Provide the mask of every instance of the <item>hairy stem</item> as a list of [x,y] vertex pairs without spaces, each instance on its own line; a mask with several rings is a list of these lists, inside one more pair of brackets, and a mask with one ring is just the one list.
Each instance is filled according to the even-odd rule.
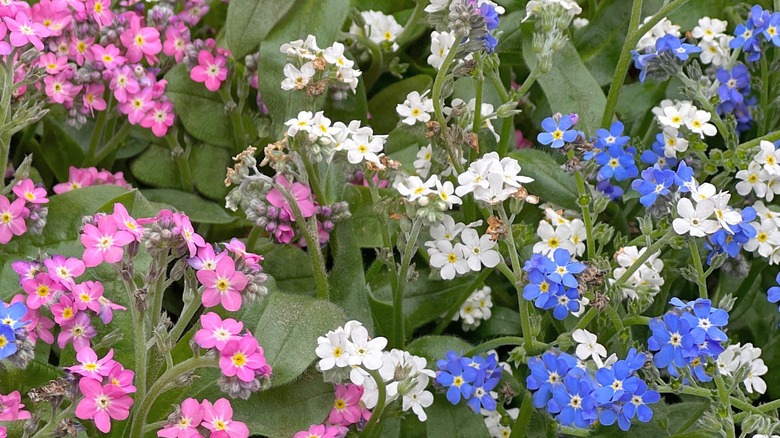
[[393,286],[393,324],[394,342],[396,348],[403,349],[405,345],[405,327],[403,307],[404,289],[407,282],[407,277],[412,258],[416,251],[417,243],[422,228],[423,222],[421,218],[415,218],[408,238],[402,254],[401,264],[396,281]]

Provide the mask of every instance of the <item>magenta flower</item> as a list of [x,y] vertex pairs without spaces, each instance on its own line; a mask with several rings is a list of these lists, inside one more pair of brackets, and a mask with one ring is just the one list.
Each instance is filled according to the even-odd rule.
[[83,102],[84,108],[92,113],[94,110],[101,111],[106,110],[107,104],[103,97],[103,94],[105,90],[105,86],[101,83],[94,83],[86,86],[83,97]]
[[215,56],[207,50],[203,49],[198,55],[198,65],[193,68],[190,73],[190,77],[193,81],[203,83],[209,91],[215,92],[220,88],[221,84],[227,77],[228,70],[226,66],[226,57],[219,55]]
[[44,265],[37,261],[29,261],[19,260],[12,263],[12,267],[19,277],[20,281],[20,286],[22,281],[34,278],[36,274],[43,271]]
[[96,44],[90,47],[95,60],[96,61],[102,63],[105,68],[109,70],[123,66],[126,62],[126,58],[120,54],[120,50],[113,44],[110,44],[104,48],[103,46]]
[[94,176],[86,169],[82,169],[71,166],[69,168],[69,181],[55,185],[53,189],[56,194],[60,194],[79,188],[91,186],[94,181]]
[[[226,438],[248,438],[249,434],[248,427],[242,422],[236,421],[232,419],[233,411],[229,401],[224,398],[219,398],[213,405],[209,400],[204,400],[202,404],[203,410],[203,420],[201,425],[212,432],[211,436],[214,437],[220,436]],[[223,432],[218,435],[217,432]]]
[[78,311],[70,295],[64,295],[59,298],[59,302],[51,306],[51,311],[54,317],[56,323],[62,326],[69,324],[71,320],[75,317]]
[[203,407],[195,398],[189,398],[182,401],[180,412],[180,420],[176,423],[167,425],[156,433],[158,437],[171,438],[190,438],[203,437],[199,432],[198,428],[203,418]]
[[219,363],[222,373],[227,377],[237,376],[241,381],[250,382],[254,380],[256,375],[270,376],[271,370],[265,359],[262,348],[251,334],[247,334],[240,338],[240,340],[231,340],[227,342],[221,352]]
[[[312,197],[311,189],[307,186],[301,183],[296,182],[292,184],[287,180],[285,176],[280,174],[276,178],[276,182],[290,191],[299,207],[304,218],[312,217],[316,212],[316,207]],[[265,196],[270,204],[285,211],[289,217],[291,221],[295,221],[295,217],[289,204],[282,194],[278,189],[274,188]]]
[[66,289],[71,289],[75,282],[75,278],[81,275],[85,272],[85,265],[82,260],[74,257],[66,258],[60,255],[56,255],[51,258],[44,260],[44,264],[50,276],[60,282]]
[[120,203],[114,203],[114,213],[111,215],[118,229],[132,234],[136,241],[140,241],[141,237],[143,234],[143,227],[133,218],[132,218],[124,205]]
[[51,75],[55,75],[68,67],[67,62],[67,56],[58,56],[54,53],[45,53],[38,58],[37,62],[38,66],[44,68],[47,73]]
[[108,383],[121,389],[126,393],[134,393],[138,389],[133,385],[134,373],[132,370],[126,370],[119,362],[115,362],[113,366],[109,371],[107,377]]
[[196,275],[198,279],[205,287],[202,296],[202,304],[206,307],[213,307],[220,303],[227,311],[237,311],[240,307],[242,303],[242,298],[240,293],[245,287],[248,280],[244,274],[235,270],[235,264],[232,258],[225,257],[218,261],[215,271],[205,270],[198,271]]
[[23,11],[18,11],[14,19],[7,16],[3,17],[10,33],[10,42],[13,47],[22,47],[29,43],[39,50],[44,50],[44,45],[41,39],[51,35],[51,31],[41,24],[33,21]]
[[140,121],[140,126],[152,129],[152,133],[158,137],[163,137],[167,134],[167,130],[173,125],[174,119],[173,104],[167,100],[162,102],[154,102],[152,107]]
[[99,27],[102,27],[111,24],[113,19],[113,14],[110,8],[111,4],[111,0],[88,0],[86,7],[89,12],[89,15],[97,22]]
[[33,279],[25,280],[22,284],[23,290],[28,294],[26,302],[28,308],[37,309],[48,304],[53,301],[56,295],[63,290],[61,285],[55,281],[46,273],[38,273]]
[[173,57],[177,63],[182,62],[185,52],[185,48],[189,40],[189,29],[181,22],[166,28],[165,41],[163,45],[163,53],[168,56]]
[[258,271],[261,269],[259,262],[264,259],[262,255],[255,254],[247,251],[246,246],[242,241],[236,238],[232,238],[230,242],[225,244],[224,245],[226,249],[238,255],[253,269]]
[[67,344],[72,342],[75,350],[78,351],[85,347],[89,347],[91,338],[95,337],[97,333],[91,323],[89,316],[83,312],[79,312],[71,319],[62,325],[62,329],[58,336],[57,343],[62,350]]
[[132,124],[139,124],[146,114],[153,107],[153,91],[151,87],[145,87],[138,92],[128,97],[128,100],[119,104],[118,109],[121,113],[128,116],[128,121]]
[[363,387],[351,383],[346,385],[335,385],[335,399],[333,407],[328,417],[328,422],[335,425],[349,426],[360,421],[363,416],[363,410],[360,405],[361,398],[363,394]]
[[[54,339],[50,329],[54,327],[54,321],[40,314],[40,309],[31,309],[28,307],[26,313],[22,319],[23,320],[28,322],[26,326],[29,338],[35,344],[39,338],[47,344],[52,344]],[[12,298],[11,303],[12,304],[19,302],[23,303],[26,299],[24,295],[18,294]]]
[[83,420],[92,419],[99,430],[104,433],[110,432],[111,428],[111,419],[118,420],[125,420],[129,415],[129,410],[133,403],[132,398],[125,394],[122,389],[111,384],[103,385],[97,380],[84,377],[79,382],[79,388],[84,397],[78,404],[75,411],[77,417]]
[[116,224],[111,216],[105,216],[98,219],[98,225],[86,224],[84,226],[83,232],[80,239],[85,248],[82,258],[86,267],[92,267],[97,266],[103,262],[109,263],[115,263],[120,261],[123,256],[123,246],[135,240],[134,236],[128,232],[117,230]]
[[57,103],[62,104],[71,103],[73,99],[73,96],[81,90],[82,86],[74,87],[73,85],[66,76],[66,72],[62,72],[54,76],[47,76],[44,78],[45,92],[51,101]]
[[4,196],[0,195],[0,244],[8,243],[14,235],[18,236],[24,234],[27,228],[24,218],[26,214],[25,201],[22,197],[11,202]]
[[104,296],[99,297],[100,311],[99,316],[101,320],[104,324],[109,324],[113,318],[113,310],[127,310],[124,306],[119,305],[109,300]]
[[109,85],[109,88],[114,92],[114,96],[119,103],[124,103],[128,101],[131,96],[136,94],[140,89],[139,84],[133,73],[132,68],[126,65],[120,69],[116,69]]
[[99,299],[103,296],[104,290],[102,283],[98,281],[91,281],[91,280],[74,286],[72,290],[72,295],[74,299],[75,305],[78,310],[84,310],[89,309],[98,314],[100,310],[100,304]]
[[9,43],[5,41],[5,37],[7,33],[7,27],[4,22],[0,22],[0,56],[9,55],[13,49]]
[[25,179],[20,181],[13,187],[13,191],[17,196],[19,198],[23,198],[27,203],[36,204],[41,204],[48,203],[46,188],[40,187],[36,187],[35,183],[30,179]]
[[308,430],[304,431],[297,432],[292,438],[336,438],[341,436],[342,429],[336,426],[326,426],[323,424],[319,424],[317,425],[312,425]]
[[10,393],[4,396],[0,394],[0,406],[4,407],[0,411],[0,421],[6,421],[25,420],[31,418],[31,413],[22,409],[26,406],[21,403],[21,395],[18,390]]
[[178,213],[173,216],[175,226],[172,231],[179,234],[186,242],[190,253],[190,257],[194,257],[197,253],[197,248],[206,246],[205,239],[195,232],[190,220],[185,214]]
[[71,42],[68,47],[69,49],[68,54],[72,56],[78,66],[81,66],[87,60],[91,61],[94,60],[92,56],[91,47],[95,39],[86,37],[83,39],[79,39],[74,34],[71,38]]
[[200,316],[200,320],[202,328],[197,331],[194,337],[195,342],[202,348],[207,349],[216,347],[220,352],[227,342],[233,340],[240,340],[239,334],[243,329],[243,323],[230,318],[222,320],[220,316],[214,312],[210,312]]
[[222,253],[215,253],[214,247],[211,245],[206,245],[198,249],[197,257],[193,257],[188,260],[188,264],[195,270],[214,270],[218,261],[226,255]]
[[102,381],[103,377],[108,376],[113,367],[118,363],[113,360],[113,350],[110,350],[103,359],[99,359],[93,349],[87,346],[77,350],[77,354],[76,358],[79,364],[69,367],[65,367],[64,369],[81,376],[94,379],[98,381]]
[[156,54],[162,50],[159,31],[153,27],[141,27],[141,18],[137,15],[132,15],[130,19],[130,27],[119,36],[122,43],[127,49],[126,55],[129,62],[136,63],[145,57],[149,64],[155,64],[157,60]]

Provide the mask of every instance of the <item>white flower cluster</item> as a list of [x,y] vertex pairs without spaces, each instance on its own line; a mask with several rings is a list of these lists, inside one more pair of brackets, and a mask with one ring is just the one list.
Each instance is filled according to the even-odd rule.
[[695,237],[703,237],[713,234],[722,228],[730,234],[734,234],[730,226],[742,223],[742,216],[740,212],[733,209],[728,205],[731,195],[726,191],[717,192],[716,187],[709,183],[698,184],[693,177],[687,185],[691,194],[691,198],[681,198],[677,203],[677,213],[679,217],[673,220],[672,225],[675,232],[681,235],[688,234]]
[[665,155],[668,157],[675,157],[677,152],[685,152],[689,143],[683,138],[679,138],[683,127],[689,132],[696,134],[702,139],[706,136],[714,136],[718,133],[715,126],[709,122],[711,118],[711,114],[705,110],[700,110],[689,101],[673,101],[666,99],[661,102],[659,107],[654,107],[652,111],[655,115],[659,126],[664,130],[665,144]]
[[330,119],[325,116],[323,110],[316,113],[308,111],[300,111],[296,117],[285,122],[288,136],[294,137],[301,132],[306,133],[308,141],[312,144],[316,143],[333,151],[346,151],[348,161],[352,164],[358,164],[364,161],[370,162],[379,167],[383,167],[380,161],[387,135],[374,135],[372,128],[367,126],[360,126],[360,121],[351,121],[348,126],[339,121],[332,123]]
[[531,0],[526,5],[526,17],[522,20],[525,21],[534,16],[539,14],[544,6],[553,5],[558,5],[568,14],[573,17],[580,14],[583,11],[575,0]]
[[[441,278],[447,280],[453,279],[457,275],[462,275],[472,271],[479,272],[483,266],[490,268],[497,266],[501,260],[499,252],[494,249],[496,242],[487,234],[480,236],[473,227],[481,225],[481,221],[470,224],[456,223],[449,215],[445,215],[442,223],[431,227],[430,233],[433,240],[425,242],[430,259],[430,266],[439,270]],[[460,242],[455,241],[460,236]]]
[[752,344],[748,343],[743,346],[737,344],[728,346],[718,357],[716,364],[720,373],[727,376],[731,376],[741,368],[746,366],[747,374],[742,383],[748,393],[756,392],[764,395],[767,388],[765,381],[760,377],[768,371],[768,368],[760,357],[762,349],[754,347]]
[[345,46],[338,42],[323,50],[318,47],[315,36],[310,35],[304,40],[298,40],[283,44],[280,48],[280,52],[288,56],[289,60],[298,64],[289,63],[285,65],[284,70],[285,78],[280,85],[283,90],[304,90],[311,84],[319,82],[315,77],[318,71],[323,71],[323,79],[331,79],[347,85],[354,93],[359,82],[360,70],[353,68],[354,62],[345,57]]
[[473,193],[474,199],[496,205],[500,204],[518,191],[524,183],[533,182],[533,178],[520,175],[521,167],[516,159],[509,157],[500,158],[497,152],[491,152],[472,162],[467,170],[457,176],[459,185],[454,192],[459,196],[463,196],[469,193]]
[[546,219],[540,221],[536,233],[541,240],[533,245],[533,252],[550,257],[556,249],[561,248],[568,250],[571,255],[575,257],[581,257],[585,250],[586,233],[584,223],[581,219],[577,218],[568,219],[565,215],[565,211],[557,211],[550,207],[544,209]]
[[[663,261],[659,259],[660,251],[657,251],[648,258],[629,278],[621,287],[621,290],[624,298],[639,299],[640,293],[653,297],[660,291],[660,287],[664,284],[664,280],[661,275],[664,265]],[[631,266],[647,251],[647,248],[638,249],[636,246],[622,247],[614,256],[617,261],[619,266],[614,269],[613,274],[613,279],[609,281],[613,283],[623,275],[627,270]]]
[[747,196],[752,190],[758,198],[762,198],[769,202],[773,200],[775,194],[780,194],[780,151],[777,151],[773,143],[766,141],[761,141],[759,151],[752,159],[746,170],[741,170],[736,173],[736,178],[742,181],[736,184],[736,191],[742,196]]
[[488,285],[476,290],[475,290],[461,306],[458,312],[452,317],[452,321],[462,320],[462,329],[465,331],[475,330],[480,325],[483,320],[489,319],[492,315],[492,309],[491,289]]
[[605,347],[599,343],[596,335],[584,329],[575,329],[572,333],[572,338],[577,344],[575,352],[576,357],[581,361],[587,361],[590,357],[599,369],[612,364],[617,358],[615,355],[611,356],[606,364],[603,360],[607,355],[607,351]]
[[443,63],[455,41],[454,35],[445,31],[439,32],[434,30],[431,34],[431,55],[428,56],[427,60],[428,64],[438,70]]
[[366,329],[360,322],[353,320],[319,338],[315,353],[320,359],[317,364],[326,382],[339,383],[349,380],[354,384],[364,387],[361,400],[368,409],[373,409],[378,403],[379,393],[377,383],[366,370],[378,371],[385,383],[387,404],[401,397],[403,411],[412,410],[418,417],[420,421],[425,421],[427,417],[423,409],[433,404],[433,394],[426,390],[431,378],[435,378],[435,372],[426,368],[427,362],[425,358],[412,355],[405,351],[395,349],[384,351],[388,341],[383,337],[370,338]]
[[[466,111],[457,118],[459,126],[466,132],[471,132],[473,127],[473,123],[475,112],[476,101],[473,97],[467,104],[461,98],[454,98],[451,103],[451,107],[444,107],[443,112],[446,116],[450,116],[454,108],[465,106]],[[501,139],[496,131],[491,121],[497,119],[498,115],[494,110],[493,105],[483,102],[480,107],[481,119],[481,124],[480,129],[486,128],[492,132],[497,142]]]
[[364,35],[372,42],[379,45],[383,45],[392,51],[396,51],[399,47],[395,40],[400,35],[404,27],[400,25],[392,15],[386,15],[381,12],[370,10],[360,12],[365,24],[362,29],[354,23],[351,26],[349,32],[354,35]]
[[412,126],[418,122],[427,123],[431,118],[430,114],[434,112],[433,101],[426,96],[427,91],[421,95],[416,90],[408,94],[403,104],[399,104],[395,107],[398,114],[402,119],[401,121],[405,124]]
[[462,204],[462,199],[454,194],[454,187],[451,181],[446,181],[442,182],[437,175],[433,175],[424,182],[420,177],[414,176],[410,176],[404,181],[397,184],[396,190],[410,202],[419,204],[421,206],[427,206],[432,198],[428,195],[434,195],[433,198],[442,201],[448,209],[452,208],[454,204]]
[[[655,49],[656,41],[660,38],[668,34],[672,35],[679,38],[681,36],[680,31],[680,26],[674,24],[666,18],[664,18],[656,24],[646,33],[640,39],[637,44],[636,49],[637,51],[642,52],[648,49],[653,50]],[[652,16],[645,17],[644,24],[653,18]]]
[[756,220],[750,224],[756,229],[756,236],[752,238],[744,245],[744,249],[755,253],[767,259],[770,264],[780,264],[780,214],[770,209],[761,201],[758,201],[752,205],[756,212]]
[[[433,160],[433,148],[431,144],[429,144],[419,149],[416,159],[413,163],[416,173],[422,178],[426,178],[430,171]],[[442,177],[447,177],[456,174],[456,171],[448,155],[447,160],[447,164],[445,169],[438,174]],[[467,160],[463,157],[460,157],[461,164],[465,164]]]
[[728,22],[713,18],[707,17],[699,18],[698,26],[694,27],[691,34],[694,38],[700,39],[698,46],[702,49],[699,58],[703,64],[712,64],[718,67],[726,67],[730,61],[731,51],[729,44],[734,37],[726,33],[727,31]]
[[[511,436],[511,426],[503,424],[503,422],[514,424],[514,422],[517,418],[519,413],[519,408],[511,408],[505,410],[507,416],[503,416],[499,411],[495,410],[489,411],[482,408],[480,412],[484,417],[484,422],[491,438],[506,438]],[[502,421],[505,418],[509,419]]]

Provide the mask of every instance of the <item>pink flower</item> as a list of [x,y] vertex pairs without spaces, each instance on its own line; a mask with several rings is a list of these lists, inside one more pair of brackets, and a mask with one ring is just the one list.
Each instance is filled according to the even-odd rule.
[[25,204],[25,199],[19,198],[11,202],[4,196],[0,195],[0,244],[8,243],[14,235],[18,236],[24,234],[27,228],[24,218],[26,213]]
[[180,412],[180,419],[176,424],[167,425],[156,433],[158,437],[171,438],[200,438],[203,436],[199,433],[198,428],[203,418],[203,407],[195,398],[188,398],[182,402]]
[[190,253],[190,257],[194,257],[197,253],[197,248],[206,246],[205,240],[195,232],[190,220],[185,214],[178,213],[173,216],[175,226],[173,232],[178,233],[186,242]]
[[69,170],[69,181],[55,185],[53,189],[56,194],[59,194],[79,188],[90,186],[94,183],[94,176],[86,169],[80,169],[70,165]]
[[125,420],[129,415],[129,410],[133,403],[132,398],[125,394],[122,389],[111,384],[103,385],[97,380],[90,378],[82,378],[79,382],[79,388],[84,397],[78,404],[75,411],[77,417],[84,420],[89,419],[93,419],[98,430],[104,433],[110,432],[111,428],[111,419],[118,420]]
[[10,44],[4,40],[7,33],[7,27],[4,22],[0,22],[0,56],[9,55],[13,50]]
[[73,17],[68,9],[67,4],[64,0],[42,0],[32,7],[33,17],[34,20],[42,23],[45,27],[51,31],[52,36],[57,36],[61,35],[62,31],[71,21]]
[[114,96],[120,104],[126,102],[129,98],[140,90],[139,84],[130,66],[125,65],[120,69],[116,69],[110,83],[109,88],[114,91]]
[[47,306],[54,299],[56,294],[62,291],[62,287],[58,282],[52,281],[51,277],[45,273],[38,273],[34,279],[25,280],[22,284],[22,288],[28,295],[26,302],[28,307],[33,309],[37,309],[43,306]]
[[34,278],[37,273],[42,272],[44,267],[40,262],[34,261],[29,261],[19,260],[12,263],[12,268],[18,275],[20,279],[20,285],[25,280]]
[[126,58],[120,55],[120,51],[114,44],[110,44],[104,48],[103,46],[96,44],[91,47],[91,48],[95,61],[102,63],[105,68],[110,70],[124,65],[126,61]]
[[113,357],[113,350],[110,350],[103,359],[99,359],[93,349],[87,346],[77,350],[76,360],[81,364],[63,368],[70,372],[86,377],[101,381],[103,377],[108,376],[110,371],[118,363],[112,359]]
[[123,204],[119,203],[114,203],[114,212],[112,217],[118,229],[128,232],[134,236],[135,240],[140,241],[141,237],[143,234],[143,228],[135,219],[131,217]]
[[102,111],[107,108],[107,103],[103,98],[103,94],[105,90],[105,86],[101,83],[94,83],[86,86],[85,92],[83,98],[83,104],[86,110],[93,112],[93,110]]
[[115,263],[120,261],[123,256],[123,246],[135,240],[133,235],[125,231],[118,231],[115,222],[111,216],[105,216],[98,219],[98,227],[91,224],[85,224],[81,237],[81,241],[85,248],[82,258],[86,267],[92,267],[97,266],[103,262],[109,263]]
[[69,295],[60,296],[59,302],[51,306],[51,311],[54,317],[55,322],[60,325],[63,326],[67,325],[76,315],[78,311],[75,306],[72,299]]
[[178,63],[182,62],[185,52],[185,47],[189,40],[189,29],[182,23],[180,22],[176,25],[172,25],[166,29],[165,37],[165,41],[163,45],[163,53],[168,56],[174,57],[175,61]]
[[102,283],[90,280],[74,286],[72,290],[72,295],[74,299],[77,310],[84,310],[89,309],[98,314],[100,310],[99,298],[103,296],[104,290]]
[[159,38],[160,36],[159,31],[153,27],[141,27],[141,17],[133,14],[130,19],[130,27],[119,36],[122,43],[127,49],[126,55],[128,60],[132,63],[138,63],[144,56],[149,64],[153,64],[157,62],[156,54],[162,50],[162,45]]
[[[311,189],[306,185],[296,182],[292,184],[287,180],[285,176],[280,174],[276,178],[276,182],[291,192],[297,203],[304,218],[312,217],[316,212],[316,207],[311,197],[312,196]],[[274,188],[269,191],[266,197],[268,201],[272,205],[285,211],[292,222],[296,220],[289,203],[278,189]]]
[[90,61],[94,60],[93,54],[91,50],[91,47],[94,42],[94,38],[88,38],[80,39],[75,36],[71,36],[71,43],[69,46],[69,53],[80,67],[86,59]]
[[111,4],[111,0],[88,0],[86,7],[91,17],[93,17],[98,24],[100,28],[107,25],[111,24],[113,18],[113,14],[110,8]]
[[[50,319],[40,314],[40,309],[32,309],[28,307],[27,312],[22,319],[28,322],[26,326],[30,340],[34,343],[40,338],[43,341],[48,344],[52,344],[54,339],[50,329],[54,327],[54,322]],[[21,294],[17,294],[12,298],[11,303],[12,304],[19,302],[25,302],[25,297]]]
[[198,279],[205,287],[202,296],[202,304],[206,307],[214,307],[220,302],[225,309],[229,311],[237,311],[240,307],[242,302],[242,298],[240,293],[246,285],[248,280],[243,273],[235,271],[235,264],[232,258],[225,257],[218,261],[215,271],[205,270],[198,271],[196,275]]
[[46,94],[50,99],[53,102],[61,104],[69,104],[73,100],[73,96],[81,90],[81,86],[76,87],[69,81],[65,75],[65,71],[53,76],[47,76],[44,78],[45,90]]
[[62,329],[58,336],[58,346],[62,349],[70,342],[72,342],[75,350],[77,351],[90,345],[90,339],[96,336],[97,332],[91,324],[89,317],[86,313],[79,312],[74,318],[62,325]]
[[363,387],[351,384],[345,385],[335,385],[335,401],[332,409],[328,417],[328,422],[336,425],[349,426],[360,421],[363,416],[364,408],[361,408],[360,403],[363,392]]
[[85,270],[85,266],[82,260],[72,257],[67,259],[60,255],[56,255],[51,258],[43,261],[50,276],[56,279],[64,286],[69,289],[75,284],[75,278],[83,274]]
[[58,56],[53,53],[45,53],[38,58],[38,66],[44,68],[47,73],[51,75],[55,75],[68,67],[67,62],[67,56]]
[[162,102],[155,102],[152,107],[140,121],[140,126],[147,128],[151,128],[153,134],[159,137],[163,137],[166,135],[168,128],[172,126],[174,122],[173,104],[166,100]]
[[222,373],[227,377],[237,376],[241,381],[250,382],[255,379],[256,374],[270,376],[271,370],[265,359],[262,348],[251,334],[247,334],[240,338],[240,340],[231,340],[227,342],[221,352],[219,363]]
[[109,324],[113,318],[113,310],[127,310],[124,306],[119,305],[109,300],[104,296],[99,297],[100,309],[100,314],[99,314],[101,321],[105,324]]
[[216,91],[220,88],[221,84],[227,77],[228,70],[226,66],[226,58],[220,55],[216,56],[212,55],[208,50],[201,50],[198,56],[198,65],[193,68],[190,73],[191,79],[196,82],[204,83],[207,89],[212,92]]
[[533,146],[533,142],[532,141],[525,138],[524,137],[522,131],[518,130],[516,130],[516,149],[524,149],[529,148]]
[[27,203],[36,204],[41,204],[48,203],[46,188],[40,187],[36,187],[35,183],[30,179],[25,179],[20,181],[13,187],[13,191],[19,198],[23,198]]
[[153,104],[152,99],[152,89],[147,87],[129,97],[127,101],[123,102],[118,105],[118,110],[122,113],[128,115],[128,121],[132,124],[139,124],[148,111],[152,108]]
[[263,256],[257,254],[251,253],[247,251],[246,246],[242,241],[236,238],[232,238],[230,242],[224,245],[226,249],[238,255],[252,268],[256,270],[261,270],[259,262],[263,260]]
[[194,269],[199,270],[214,270],[219,259],[226,256],[223,253],[216,254],[213,246],[209,245],[206,245],[198,249],[197,257],[193,257],[188,260],[188,264]]
[[304,431],[297,432],[292,438],[338,438],[341,434],[342,431],[341,428],[337,427],[326,426],[322,424],[317,425],[312,425],[308,430]]
[[194,337],[195,342],[202,348],[207,349],[216,347],[220,352],[227,342],[233,340],[240,340],[239,334],[243,328],[243,323],[230,318],[222,320],[220,316],[214,312],[210,312],[200,316],[200,320],[202,328],[197,331]]
[[133,385],[134,373],[132,370],[126,370],[119,362],[115,362],[113,366],[109,371],[107,376],[107,382],[110,384],[120,388],[126,393],[134,393],[138,389]]
[[19,11],[13,19],[8,16],[3,17],[10,33],[10,42],[13,47],[22,47],[29,43],[39,50],[44,50],[44,46],[41,39],[51,35],[51,31],[41,24],[33,21],[23,12]]
[[[249,434],[248,427],[242,422],[236,421],[232,419],[233,411],[229,401],[225,398],[221,398],[213,404],[208,400],[204,400],[202,404],[203,410],[203,421],[201,425],[212,432],[211,437],[240,438],[248,438]],[[217,432],[222,432],[219,436]]]
[[5,396],[0,395],[0,406],[3,406],[0,410],[0,421],[6,421],[25,420],[31,418],[31,413],[22,409],[26,406],[21,403],[21,396],[19,391],[14,391]]

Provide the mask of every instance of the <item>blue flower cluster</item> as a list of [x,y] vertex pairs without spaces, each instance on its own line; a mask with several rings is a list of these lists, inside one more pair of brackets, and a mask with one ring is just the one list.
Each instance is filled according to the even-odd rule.
[[[642,162],[650,165],[657,165],[662,169],[669,169],[675,167],[679,161],[673,157],[667,157],[665,154],[666,139],[663,133],[657,133],[655,142],[652,145],[651,149],[646,150],[641,154],[640,159]],[[677,138],[683,138],[683,134],[678,132]]]
[[589,160],[594,160],[600,167],[597,174],[597,189],[614,200],[620,198],[624,193],[621,187],[611,184],[611,180],[622,181],[638,176],[638,170],[635,164],[636,148],[627,146],[630,137],[623,135],[624,125],[619,121],[615,121],[608,130],[603,128],[598,130],[596,136],[593,140],[593,150],[585,153],[582,159]]
[[711,251],[707,259],[707,264],[710,265],[714,256],[723,253],[727,253],[729,257],[736,258],[739,254],[742,246],[757,235],[757,231],[751,223],[756,219],[757,213],[754,208],[748,206],[741,210],[742,221],[738,224],[728,226],[728,230],[720,228],[717,232],[710,236],[708,242],[705,243],[705,247]]
[[717,107],[717,111],[720,116],[729,113],[734,114],[737,121],[737,129],[741,132],[748,130],[752,122],[750,107],[755,106],[756,102],[756,98],[751,95],[751,84],[749,71],[744,64],[738,63],[730,71],[724,68],[720,68],[717,73],[717,77],[720,84],[718,91],[720,102]]
[[487,356],[462,357],[454,351],[449,351],[444,359],[437,361],[438,372],[435,382],[448,389],[446,393],[447,400],[455,406],[462,400],[467,400],[467,404],[475,413],[479,413],[481,408],[491,411],[496,410],[497,404],[490,393],[498,385],[504,368],[498,365],[497,357],[494,353]]
[[27,312],[27,308],[25,304],[21,303],[14,303],[9,306],[4,303],[0,303],[0,360],[4,359],[12,355],[17,352],[16,337],[17,330],[24,330],[24,326],[29,322],[23,320]]
[[483,3],[479,8],[479,13],[483,18],[488,32],[487,33],[484,38],[485,49],[488,53],[492,53],[494,51],[498,41],[493,34],[493,31],[497,29],[499,22],[499,15],[494,6],[488,3]]
[[[777,303],[780,299],[780,286],[775,286],[768,289],[767,294],[768,301],[772,303]],[[776,283],[780,284],[780,274],[779,272],[776,278]]]
[[654,79],[662,82],[678,72],[681,65],[688,59],[691,54],[701,52],[701,48],[693,45],[685,43],[679,38],[670,34],[668,34],[656,40],[655,49],[653,52],[643,54],[636,51],[632,51],[632,57],[635,67],[640,70],[640,82],[644,82],[648,74]]
[[565,319],[569,312],[576,312],[580,309],[578,283],[575,275],[585,270],[586,266],[571,259],[571,255],[567,249],[558,248],[554,251],[552,260],[541,254],[535,254],[526,262],[524,269],[528,274],[529,280],[523,291],[523,298],[529,301],[533,300],[536,307],[545,310],[553,309],[553,316],[559,320]]
[[577,358],[565,353],[556,354],[548,351],[540,357],[529,358],[528,366],[531,373],[526,380],[527,388],[534,392],[531,400],[537,409],[545,407],[561,425],[585,428],[597,421],[608,426],[617,422],[620,429],[626,431],[630,429],[632,419],[636,417],[640,422],[649,422],[654,414],[648,405],[660,401],[659,393],[648,388],[647,384],[635,374],[644,365],[647,355],[632,348],[624,360],[618,360],[611,366],[599,368],[593,376],[586,368],[578,366]]
[[657,163],[653,166],[642,171],[641,178],[632,181],[631,187],[640,194],[640,202],[644,207],[649,207],[657,201],[658,197],[667,195],[675,188],[681,192],[686,192],[690,190],[689,187],[693,180],[693,170],[683,162],[680,162],[676,172],[668,168],[663,168]]
[[758,61],[761,56],[761,37],[770,42],[774,45],[780,47],[780,13],[768,10],[764,10],[760,5],[753,6],[746,22],[738,25],[735,30],[735,37],[729,44],[731,49],[741,49],[745,52],[747,61],[752,62]]
[[669,302],[675,307],[662,318],[652,319],[649,324],[652,334],[648,341],[649,350],[656,352],[653,357],[654,364],[660,369],[665,368],[674,377],[680,377],[680,370],[688,367],[692,373],[699,381],[706,382],[712,380],[712,376],[706,373],[704,366],[708,358],[715,359],[725,350],[721,343],[728,339],[726,335],[721,328],[727,325],[729,316],[725,310],[713,308],[710,299],[699,299],[685,303],[676,297]]

